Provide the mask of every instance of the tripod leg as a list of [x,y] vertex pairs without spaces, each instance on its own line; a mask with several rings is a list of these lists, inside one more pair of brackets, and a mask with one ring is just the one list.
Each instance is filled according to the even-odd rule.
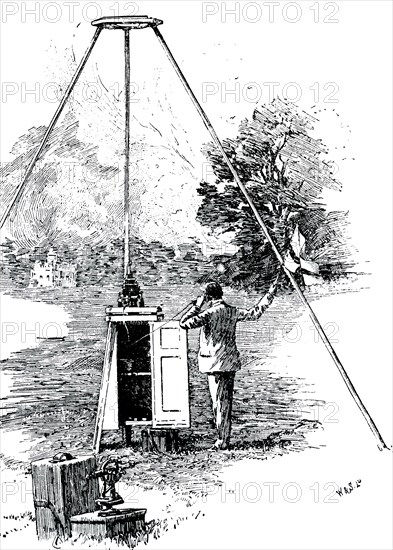
[[158,28],[154,27],[153,29],[171,64],[210,134],[215,144],[221,153],[233,177],[234,181],[237,185],[245,198],[279,262],[306,309],[324,344],[347,387],[351,395],[366,421],[369,427],[376,439],[380,450],[388,448],[382,437],[374,421],[366,408],[329,340],[322,326],[302,291],[293,275],[285,266],[285,262],[272,237],[266,225],[258,211],[252,199],[234,167],[225,150],[222,143],[204,110],[192,90]]
[[1,230],[15,204],[19,200],[27,182],[35,166],[37,161],[42,153],[51,133],[61,114],[67,101],[71,94],[88,59],[91,53],[101,31],[101,27],[98,27],[96,30],[92,40],[81,61],[59,104],[53,117],[48,126],[39,146],[32,159],[21,182],[20,182],[12,199],[5,211],[0,222],[0,228]]

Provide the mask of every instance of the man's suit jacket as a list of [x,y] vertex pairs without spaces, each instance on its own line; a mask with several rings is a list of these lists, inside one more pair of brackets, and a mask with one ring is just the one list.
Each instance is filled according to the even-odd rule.
[[277,281],[275,281],[265,296],[251,309],[244,309],[231,306],[221,299],[213,301],[210,307],[202,312],[195,304],[183,315],[179,325],[184,329],[201,328],[200,337],[200,345],[198,358],[200,371],[204,373],[231,372],[240,370],[240,358],[236,343],[236,325],[238,321],[256,320],[261,316],[273,300],[277,285]]

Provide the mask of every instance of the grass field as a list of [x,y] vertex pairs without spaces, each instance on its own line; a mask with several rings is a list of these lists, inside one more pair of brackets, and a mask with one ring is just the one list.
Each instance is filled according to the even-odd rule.
[[[215,438],[215,433],[206,379],[198,372],[196,360],[198,330],[189,333],[189,349],[191,429],[182,431],[180,451],[171,457],[141,451],[137,431],[130,447],[126,447],[118,432],[105,433],[103,441],[102,456],[115,455],[121,460],[123,472],[120,493],[137,496],[137,505],[148,506],[150,542],[187,520],[201,520],[204,512],[201,503],[212,486],[222,486],[228,470],[249,460],[266,464],[271,460],[323,448],[325,441],[323,420],[316,414],[330,398],[330,390],[314,383],[319,375],[306,373],[311,357],[305,357],[304,365],[299,362],[313,333],[304,331],[304,313],[293,295],[280,295],[260,321],[239,326],[238,345],[242,355],[243,367],[236,377],[234,405],[232,447],[227,451],[213,452],[209,449]],[[38,347],[20,350],[1,363],[2,372],[8,382],[2,398],[2,430],[1,447],[3,468],[2,475],[7,480],[14,477],[29,486],[29,462],[65,450],[77,455],[91,452],[91,447],[102,365],[105,334],[104,308],[115,301],[118,289],[107,287],[37,291],[30,289],[13,295],[30,301],[60,306],[69,316],[68,333],[64,340],[40,340]],[[145,288],[146,305],[163,305],[167,320],[199,293],[198,287]],[[311,301],[327,298],[341,302],[350,289],[347,285],[308,291]],[[232,292],[227,295],[228,302],[243,306],[252,305],[258,297]],[[20,501],[15,516],[25,514],[27,529],[33,529],[31,495],[21,508]],[[20,520],[7,518],[7,524],[20,527]],[[11,540],[18,541],[16,530]]]
[[[104,351],[106,325],[103,313],[106,305],[115,303],[117,288],[94,288],[26,290],[22,296],[26,299],[60,305],[72,319],[68,323],[68,334],[64,340],[40,340],[38,347],[19,350],[1,364],[3,372],[9,375],[11,382],[9,394],[2,397],[3,428],[7,430],[21,430],[33,442],[28,459],[43,457],[64,448],[74,451],[88,450],[91,445]],[[258,322],[243,324],[238,328],[238,344],[243,356],[243,368],[236,378],[235,399],[233,415],[233,441],[235,446],[261,444],[271,433],[290,429],[299,424],[304,403],[295,396],[300,388],[307,388],[307,382],[296,378],[279,376],[269,370],[269,357],[278,343],[278,338],[290,331],[302,310],[291,308],[294,296],[279,297],[264,318]],[[196,359],[198,331],[189,331],[189,344],[190,393],[192,428],[182,434],[185,449],[204,448],[213,442],[215,435],[206,378],[198,372]],[[198,288],[182,287],[177,289],[145,288],[146,303],[150,305],[162,304],[167,318],[171,317],[199,292]],[[250,306],[257,297],[233,295],[227,298],[232,303]],[[111,447],[122,444],[116,434],[109,434],[108,441]],[[46,328],[46,334],[56,334],[55,327]]]

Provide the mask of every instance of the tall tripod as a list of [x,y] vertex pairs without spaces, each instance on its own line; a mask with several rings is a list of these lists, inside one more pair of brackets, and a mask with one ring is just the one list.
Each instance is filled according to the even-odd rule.
[[357,392],[318,319],[303,293],[291,271],[286,268],[283,256],[274,242],[264,221],[258,211],[252,199],[231,162],[223,146],[208,117],[193,92],[158,28],[164,21],[146,16],[125,16],[123,17],[104,17],[92,22],[96,29],[94,36],[59,104],[57,109],[27,170],[23,179],[17,188],[14,196],[2,217],[0,224],[1,229],[8,216],[18,201],[38,159],[41,155],[52,131],[61,114],[66,103],[72,92],[102,30],[107,29],[119,29],[124,31],[125,73],[125,162],[124,197],[124,274],[127,275],[129,267],[129,224],[130,220],[129,203],[130,128],[130,30],[152,28],[170,62],[222,156],[228,167],[236,184],[246,200],[280,264],[306,309],[322,340],[350,393],[372,432],[377,440],[379,448],[387,448],[385,443],[376,425]]

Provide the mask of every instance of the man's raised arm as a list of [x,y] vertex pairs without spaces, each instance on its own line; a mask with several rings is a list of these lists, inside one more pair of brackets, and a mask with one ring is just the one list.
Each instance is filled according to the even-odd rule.
[[184,329],[189,329],[201,327],[204,323],[203,316],[200,312],[202,306],[204,302],[204,296],[199,296],[195,301],[188,311],[183,315],[180,321],[180,327]]
[[262,315],[270,305],[272,302],[276,293],[280,276],[280,272],[271,285],[269,289],[265,295],[261,298],[255,306],[250,309],[238,309],[238,321],[244,321],[255,320],[262,316]]

